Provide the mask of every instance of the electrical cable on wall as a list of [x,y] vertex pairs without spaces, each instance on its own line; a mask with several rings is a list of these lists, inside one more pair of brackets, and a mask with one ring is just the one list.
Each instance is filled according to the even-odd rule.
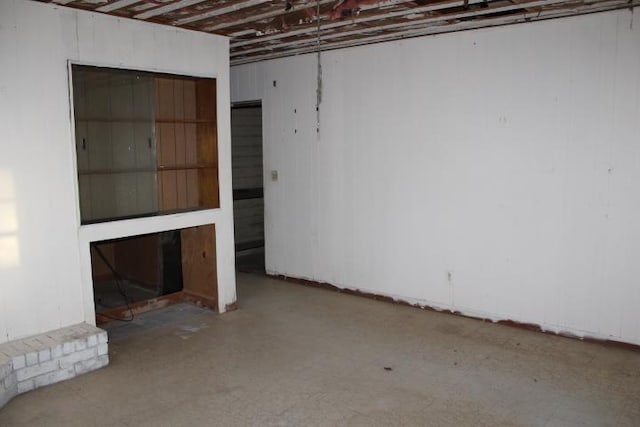
[[317,125],[316,129],[318,136],[320,131],[320,106],[322,99],[322,76],[321,53],[320,26],[320,0],[316,0],[316,9],[317,31],[317,38],[316,42],[317,48],[317,78],[316,101],[316,117]]

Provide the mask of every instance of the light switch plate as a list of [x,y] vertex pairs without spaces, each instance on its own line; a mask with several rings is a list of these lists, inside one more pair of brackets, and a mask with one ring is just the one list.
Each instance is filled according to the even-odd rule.
[[271,173],[271,180],[273,181],[277,181],[278,179],[278,171],[276,170],[272,170]]

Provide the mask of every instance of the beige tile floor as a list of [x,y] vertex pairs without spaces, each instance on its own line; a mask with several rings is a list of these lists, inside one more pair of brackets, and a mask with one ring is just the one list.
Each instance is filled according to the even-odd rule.
[[132,324],[110,326],[110,366],[97,372],[19,396],[0,411],[0,426],[330,426],[334,425],[489,426],[640,426],[640,353],[405,307],[303,286],[254,275],[239,274],[239,310],[222,316],[188,306],[176,306],[140,317]]

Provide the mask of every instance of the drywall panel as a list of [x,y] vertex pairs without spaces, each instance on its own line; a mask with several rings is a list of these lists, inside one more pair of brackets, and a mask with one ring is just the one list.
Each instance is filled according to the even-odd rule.
[[[228,42],[226,38],[22,0],[2,0],[0,7],[0,136],[0,342],[48,331],[83,321],[94,322],[89,243],[93,241],[212,223],[216,225],[216,248],[220,311],[235,300],[235,286],[229,119]],[[75,133],[70,115],[69,82],[69,61],[94,65],[213,77],[218,80],[218,138],[221,208],[192,213],[80,226],[74,140]],[[83,185],[102,185],[92,180]]]
[[[232,67],[232,102],[261,99],[263,108],[266,262],[268,272],[320,281],[475,316],[539,324],[545,329],[640,344],[640,265],[635,258],[640,251],[640,88],[640,27],[633,24],[633,11],[624,10],[542,22],[442,35],[322,53],[322,103],[320,109],[320,133],[316,134],[316,57],[307,55]],[[270,171],[278,171],[278,181],[270,180]]]

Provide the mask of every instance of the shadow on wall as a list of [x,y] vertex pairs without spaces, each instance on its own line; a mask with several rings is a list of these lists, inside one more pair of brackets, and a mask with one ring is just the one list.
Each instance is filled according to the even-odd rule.
[[13,177],[10,171],[4,170],[0,170],[0,270],[11,268],[18,267],[20,263],[20,258],[18,233],[18,228],[17,209],[15,199],[15,189]]

